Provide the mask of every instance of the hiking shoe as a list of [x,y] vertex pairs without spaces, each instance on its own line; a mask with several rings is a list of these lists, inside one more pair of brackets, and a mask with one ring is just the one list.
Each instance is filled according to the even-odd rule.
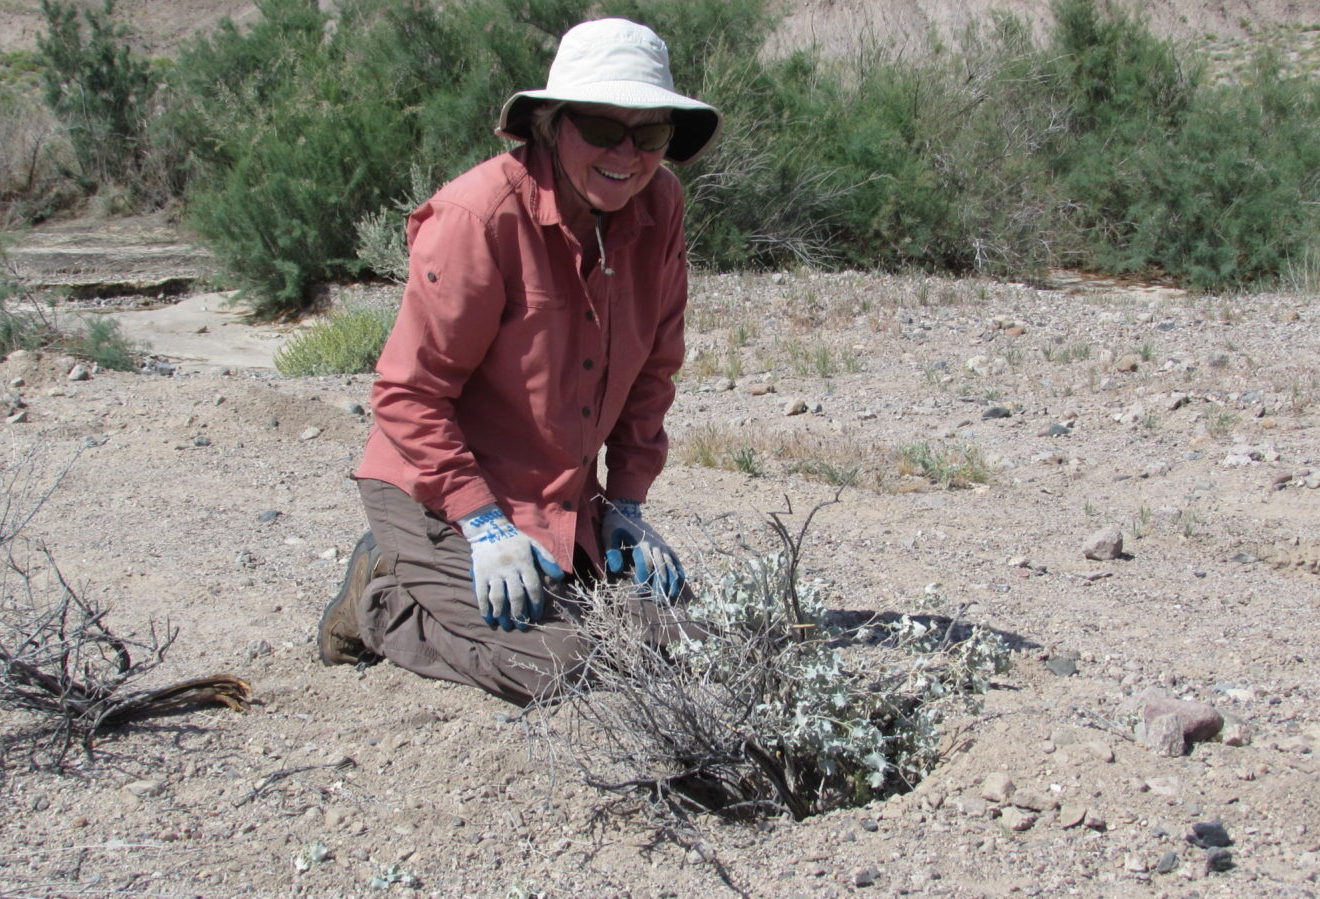
[[357,610],[367,585],[375,576],[380,554],[372,534],[369,530],[360,538],[348,562],[346,574],[339,591],[326,607],[319,625],[318,642],[320,659],[324,665],[355,664],[374,656],[367,649],[361,638]]

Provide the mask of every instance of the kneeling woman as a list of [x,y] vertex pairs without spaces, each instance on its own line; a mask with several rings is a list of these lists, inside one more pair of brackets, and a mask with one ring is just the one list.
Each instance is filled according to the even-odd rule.
[[[326,665],[382,656],[419,674],[476,686],[522,706],[543,696],[578,663],[584,649],[571,620],[570,582],[629,571],[639,586],[638,614],[663,642],[677,625],[668,605],[683,590],[684,570],[667,544],[644,519],[640,508],[667,458],[664,418],[675,396],[672,378],[682,362],[687,279],[681,187],[662,162],[691,163],[710,147],[722,124],[716,109],[674,91],[665,44],[649,28],[624,20],[606,19],[578,24],[563,37],[544,89],[519,92],[504,105],[497,131],[525,145],[480,164],[443,187],[407,221],[411,268],[396,325],[382,353],[372,395],[375,423],[356,475],[370,528],[354,552],[344,584],[320,622],[320,655]],[[601,485],[596,464],[602,448],[607,476]]]

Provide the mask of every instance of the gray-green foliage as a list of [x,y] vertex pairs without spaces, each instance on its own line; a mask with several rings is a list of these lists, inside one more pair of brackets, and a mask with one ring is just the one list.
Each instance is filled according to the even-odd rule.
[[336,312],[288,340],[276,353],[273,361],[278,371],[289,377],[312,376],[345,373],[368,373],[372,371],[393,325],[398,310],[391,307],[359,306]]
[[356,223],[357,241],[357,257],[369,270],[382,277],[397,283],[407,281],[409,258],[405,235],[405,223],[408,216],[430,197],[435,188],[422,167],[414,165],[410,174],[411,185],[405,198],[392,201],[383,207],[365,216]]
[[[763,51],[777,20],[769,0],[473,0],[449,5],[396,0],[343,0],[335,25],[308,0],[260,0],[258,18],[241,30],[230,22],[186,45],[176,64],[151,75],[110,18],[113,6],[84,16],[91,36],[84,40],[70,6],[45,0],[51,33],[43,39],[48,95],[79,149],[84,178],[129,179],[186,195],[189,218],[264,318],[300,315],[325,283],[370,273],[398,278],[397,253],[373,254],[390,227],[379,215],[408,201],[414,168],[435,186],[506,146],[490,130],[508,94],[543,82],[560,33],[590,15],[622,15],[648,22],[669,42],[677,87],[714,102],[727,115],[724,136],[709,157],[678,171],[687,191],[690,258],[723,270],[793,264],[964,272],[1025,277],[1059,264],[1115,271],[1163,271],[1194,287],[1217,289],[1266,284],[1313,269],[1320,223],[1320,81],[1291,74],[1267,52],[1233,81],[1208,82],[1194,53],[1155,38],[1140,19],[1100,0],[1054,0],[1055,30],[1041,41],[1023,21],[999,13],[979,23],[957,50],[908,59],[874,46],[840,63],[809,49],[774,58]],[[374,215],[366,259],[360,223]]]
[[588,610],[581,626],[589,646],[584,685],[566,675],[567,720],[547,719],[550,734],[568,742],[567,754],[581,765],[590,784],[619,791],[642,790],[669,809],[711,811],[732,816],[788,814],[796,819],[910,790],[939,760],[939,724],[951,708],[975,708],[992,675],[1008,668],[1008,651],[997,634],[949,621],[903,615],[886,624],[877,617],[864,627],[846,629],[832,622],[825,603],[826,584],[804,579],[798,570],[803,532],[792,538],[776,516],[771,516],[783,551],[735,555],[727,569],[701,578],[684,613],[694,624],[663,653],[644,641],[626,618],[628,587],[601,587],[585,600]]

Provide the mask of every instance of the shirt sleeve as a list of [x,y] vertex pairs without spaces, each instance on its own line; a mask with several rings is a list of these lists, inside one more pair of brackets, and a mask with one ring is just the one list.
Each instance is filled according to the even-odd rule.
[[645,501],[651,485],[663,468],[668,454],[668,439],[663,422],[676,394],[673,378],[684,360],[684,315],[687,298],[687,265],[681,192],[674,178],[675,199],[667,223],[666,249],[657,279],[659,304],[664,311],[659,322],[650,354],[632,386],[620,417],[606,440],[607,497]]
[[372,402],[377,429],[418,473],[410,491],[415,500],[453,522],[479,507],[495,502],[455,415],[455,404],[473,370],[478,366],[497,333],[506,296],[493,242],[483,223],[467,209],[435,199],[413,216],[422,219],[411,241],[409,274],[397,320],[376,367],[379,375],[373,387]]

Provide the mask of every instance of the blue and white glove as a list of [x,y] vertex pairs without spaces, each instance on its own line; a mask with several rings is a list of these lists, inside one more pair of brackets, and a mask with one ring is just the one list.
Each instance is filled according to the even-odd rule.
[[473,585],[479,611],[488,625],[499,624],[506,632],[515,627],[527,631],[529,622],[540,620],[544,610],[544,597],[541,578],[543,574],[558,582],[566,575],[540,543],[517,530],[496,505],[488,505],[459,520],[459,528],[471,545]]
[[685,573],[675,554],[653,528],[643,520],[639,502],[631,500],[617,499],[608,502],[602,521],[601,529],[602,543],[605,550],[607,572],[617,574],[631,568],[634,580],[652,598],[676,599],[685,581]]

